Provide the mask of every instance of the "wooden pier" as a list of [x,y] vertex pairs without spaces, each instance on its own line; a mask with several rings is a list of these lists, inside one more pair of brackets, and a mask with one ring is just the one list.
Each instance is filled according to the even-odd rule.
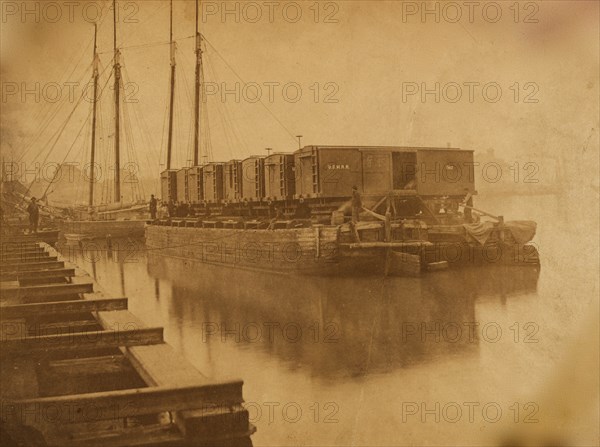
[[252,446],[250,435],[255,431],[243,406],[242,380],[214,381],[204,376],[164,341],[162,327],[148,327],[127,310],[127,298],[107,296],[84,271],[66,261],[49,245],[29,240],[3,242],[0,251],[0,384],[1,412],[0,425],[2,445],[93,446],[215,446],[225,445]]

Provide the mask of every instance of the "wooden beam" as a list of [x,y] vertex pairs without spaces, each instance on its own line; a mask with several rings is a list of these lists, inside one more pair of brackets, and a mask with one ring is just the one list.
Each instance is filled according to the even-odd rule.
[[35,263],[50,262],[54,262],[58,261],[57,256],[37,256],[28,258],[28,257],[21,256],[17,256],[7,257],[2,257],[0,260],[0,266],[4,267],[4,265],[23,264]]
[[4,402],[5,414],[10,422],[25,425],[34,425],[40,421],[53,424],[88,423],[110,419],[116,419],[161,413],[167,411],[199,410],[206,408],[208,404],[233,405],[243,402],[241,391],[243,383],[238,381],[230,381],[204,385],[173,387],[153,387],[63,396],[28,399]]
[[0,274],[3,274],[21,271],[29,271],[39,269],[49,269],[64,268],[64,262],[60,261],[51,261],[49,262],[20,263],[8,264],[0,264]]
[[37,243],[31,242],[17,242],[12,240],[9,242],[2,242],[0,248],[0,252],[6,252],[22,250],[28,250],[30,249],[43,251],[45,249]]
[[131,427],[121,427],[111,424],[111,428],[107,428],[102,430],[95,427],[90,427],[90,424],[82,424],[81,430],[73,433],[69,431],[68,434],[58,437],[54,437],[48,440],[48,445],[59,445],[65,447],[120,447],[143,446],[182,446],[187,445],[182,435],[175,425],[169,424],[163,424],[143,425]]
[[67,284],[54,284],[30,286],[14,288],[8,288],[0,289],[4,298],[13,299],[21,299],[40,298],[62,296],[93,292],[93,283],[74,284],[71,283]]
[[119,355],[106,356],[79,358],[71,359],[55,360],[48,362],[47,367],[51,374],[55,374],[59,376],[76,375],[86,375],[109,374],[128,372],[134,372],[133,367],[130,365],[125,356]]
[[67,268],[65,269],[49,269],[28,271],[16,272],[8,273],[0,275],[0,280],[14,280],[19,281],[19,280],[42,279],[65,278],[69,278],[75,276],[75,268]]
[[417,242],[372,242],[350,243],[344,243],[338,244],[342,247],[345,247],[351,249],[378,248],[419,248],[434,245],[430,242],[424,241],[419,241]]
[[41,252],[39,253],[10,253],[12,254],[2,253],[0,256],[0,262],[5,263],[30,262],[42,262],[57,261],[57,256],[50,257],[48,252]]
[[34,255],[35,254],[40,255],[45,254],[49,255],[50,254],[46,251],[40,248],[41,249],[27,249],[17,250],[5,251],[1,251],[0,254],[2,257],[7,256],[30,255]]
[[51,302],[4,306],[0,306],[0,321],[5,320],[11,320],[19,318],[27,318],[57,314],[76,314],[101,311],[106,311],[127,310],[128,298],[111,298],[109,299],[93,299]]
[[99,349],[158,344],[163,343],[163,328],[159,327],[153,328],[136,328],[132,323],[133,329],[126,328],[122,329],[81,332],[53,335],[46,335],[23,337],[0,341],[0,355],[5,356],[41,356],[57,351],[74,351],[86,349]]

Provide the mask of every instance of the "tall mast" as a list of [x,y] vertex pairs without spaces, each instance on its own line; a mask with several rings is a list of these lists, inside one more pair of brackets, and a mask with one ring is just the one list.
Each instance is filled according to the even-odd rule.
[[202,70],[202,51],[201,47],[202,39],[201,34],[199,31],[199,4],[200,0],[196,0],[196,46],[195,51],[196,55],[195,78],[195,93],[194,114],[195,118],[194,147],[194,166],[199,165],[200,124],[200,94]]
[[114,84],[115,96],[115,175],[114,202],[120,202],[121,198],[120,189],[120,89],[121,67],[119,61],[120,52],[117,48],[117,23],[116,0],[113,0],[113,14],[114,36],[114,74],[115,80]]
[[175,44],[173,40],[173,2],[170,0],[170,52],[171,66],[170,89],[170,107],[169,120],[168,139],[167,162],[167,170],[171,169],[172,147],[173,128],[174,106],[175,77],[176,75]]
[[89,206],[92,207],[94,203],[95,163],[95,154],[96,132],[96,123],[97,101],[97,93],[99,73],[98,68],[97,39],[97,25],[95,22],[94,27],[94,43],[93,66],[93,86],[94,84],[93,93],[93,109],[92,122],[91,143],[90,172],[89,202]]

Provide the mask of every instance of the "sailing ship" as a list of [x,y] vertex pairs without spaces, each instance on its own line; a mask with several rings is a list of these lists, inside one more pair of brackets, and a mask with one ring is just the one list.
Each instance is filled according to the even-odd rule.
[[114,57],[113,62],[114,84],[114,108],[115,112],[114,129],[114,203],[97,206],[94,198],[96,155],[96,137],[99,78],[99,59],[97,43],[97,23],[94,28],[93,63],[93,94],[90,163],[91,168],[89,178],[89,194],[87,210],[81,210],[75,218],[60,222],[59,227],[67,242],[104,237],[125,237],[136,238],[143,237],[147,205],[142,201],[130,204],[123,203],[121,194],[120,111],[122,82],[120,58],[120,51],[117,46],[117,15],[116,0],[113,0],[113,43]]
[[223,266],[254,270],[336,275],[378,272],[418,275],[424,272],[467,264],[504,264],[539,267],[539,257],[535,246],[529,243],[535,235],[536,223],[528,221],[511,222],[473,206],[473,198],[477,193],[474,182],[473,151],[451,148],[388,146],[300,146],[295,152],[276,153],[239,160],[199,162],[200,123],[199,119],[203,93],[202,46],[204,39],[198,28],[198,2],[196,2],[196,66],[194,116],[194,166],[174,169],[171,164],[175,59],[172,32],[172,3],[171,8],[171,68],[169,134],[166,170],[161,173],[162,200],[170,203],[170,218],[154,220],[145,229],[147,247],[159,255]]

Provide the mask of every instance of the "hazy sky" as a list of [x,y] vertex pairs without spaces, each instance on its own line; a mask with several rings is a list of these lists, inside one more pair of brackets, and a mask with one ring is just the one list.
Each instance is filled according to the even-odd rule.
[[[303,144],[452,146],[479,151],[493,150],[506,159],[539,158],[541,154],[581,162],[595,176],[598,158],[599,3],[595,1],[507,2],[481,2],[470,11],[468,2],[430,2],[371,1],[309,2],[203,2],[202,32],[208,40],[205,56],[205,77],[211,89],[207,105],[214,159],[226,160],[264,152],[267,146],[282,152],[296,149],[295,135],[303,134]],[[44,2],[26,2],[32,13],[24,16],[23,2],[2,1],[2,153],[5,158],[61,162],[75,140],[69,159],[83,162],[89,155],[89,125],[82,126],[90,111],[89,101],[81,104],[66,127],[53,152],[49,147],[91,76],[93,20],[100,9],[99,50],[103,68],[112,64],[112,2],[54,2],[54,10]],[[118,40],[127,77],[128,110],[134,151],[145,173],[159,170],[158,161],[165,163],[165,125],[169,77],[169,5],[168,1],[119,1]],[[194,1],[174,1],[174,34],[178,42],[174,164],[177,168],[190,158],[193,76]],[[112,92],[108,87],[101,102],[100,160],[108,160],[112,131]],[[239,102],[233,93],[221,97],[222,89],[234,90],[239,85]],[[83,83],[72,87],[76,98],[70,102],[68,81]],[[262,103],[252,103],[260,85]],[[59,84],[63,101],[53,102]],[[23,89],[40,92],[39,101],[33,93],[23,96]],[[422,15],[424,6],[440,12]],[[100,78],[104,86],[110,66]],[[123,150],[125,161],[134,156]],[[224,8],[235,12],[222,16]],[[422,97],[422,88],[432,92]]]

